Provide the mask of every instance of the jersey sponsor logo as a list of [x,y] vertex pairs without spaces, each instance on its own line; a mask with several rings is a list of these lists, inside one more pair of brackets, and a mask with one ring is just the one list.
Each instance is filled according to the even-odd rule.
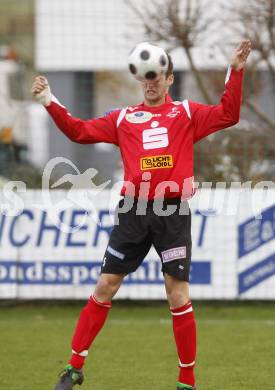
[[144,111],[136,111],[138,112],[127,114],[126,116],[126,120],[131,123],[144,123],[150,121],[153,116],[152,113]]
[[165,263],[179,259],[186,258],[186,246],[182,246],[184,247],[171,248],[173,249],[166,250],[161,252],[162,259],[163,263]]
[[170,118],[173,118],[180,114],[181,112],[177,107],[173,107],[171,111],[172,112],[169,112],[166,116]]
[[143,131],[143,146],[145,150],[147,150],[159,148],[168,146],[169,142],[168,137],[168,132],[167,128],[163,127],[157,127],[159,128],[147,129]]
[[151,124],[151,128],[157,128],[159,126],[159,122],[157,121],[152,121]]
[[172,168],[173,166],[173,159],[172,155],[156,155],[158,156],[153,156],[141,158],[140,160],[141,170],[156,169],[168,168]]

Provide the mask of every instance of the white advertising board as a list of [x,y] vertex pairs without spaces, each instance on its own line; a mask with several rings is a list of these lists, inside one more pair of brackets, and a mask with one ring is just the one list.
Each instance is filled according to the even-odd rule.
[[[96,207],[100,224],[97,224],[92,213],[84,221],[85,213],[75,195],[76,202],[59,213],[59,220],[71,227],[83,222],[78,230],[66,232],[58,228],[47,207],[42,207],[43,202],[41,191],[28,191],[17,195],[16,205],[23,206],[19,215],[6,215],[0,212],[0,299],[12,298],[37,299],[72,299],[87,298],[91,293],[98,277],[103,257],[113,224],[109,211],[110,191],[105,189],[96,200]],[[193,247],[191,277],[191,295],[193,299],[275,299],[275,190],[269,190],[269,196],[263,201],[262,192],[246,191],[238,197],[239,191],[219,190],[199,190],[191,201]],[[138,270],[126,278],[117,296],[119,298],[142,299],[165,299],[165,293],[160,261],[154,249],[152,249]],[[67,201],[68,192],[61,191],[51,191],[52,204]],[[4,193],[0,193],[1,205],[9,204]]]

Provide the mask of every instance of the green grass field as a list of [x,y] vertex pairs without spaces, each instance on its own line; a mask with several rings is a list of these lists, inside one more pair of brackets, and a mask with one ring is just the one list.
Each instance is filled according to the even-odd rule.
[[[200,302],[195,304],[198,329],[197,390],[245,390],[256,389],[275,390],[275,303],[220,303],[212,304]],[[131,304],[115,302],[107,324],[95,342],[85,367],[86,378],[84,384],[76,389],[87,390],[103,390],[107,389],[118,390],[175,390],[177,371],[177,361],[169,314],[166,304],[154,303],[149,304],[143,303]],[[14,307],[0,307],[1,389],[18,390],[52,390],[56,381],[56,374],[63,368],[70,351],[70,340],[82,303],[43,304],[27,304]]]

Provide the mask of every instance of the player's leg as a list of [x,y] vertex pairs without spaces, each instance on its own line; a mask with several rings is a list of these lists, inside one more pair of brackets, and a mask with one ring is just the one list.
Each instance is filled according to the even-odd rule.
[[[188,204],[186,202],[186,215],[180,215],[177,211],[168,216],[155,216],[153,222],[153,243],[162,261],[162,270],[164,274],[167,297],[170,305],[173,323],[173,330],[179,358],[179,366],[178,389],[193,389],[195,385],[194,371],[196,350],[196,325],[192,305],[190,301],[188,288],[191,259],[191,249],[192,245],[191,234],[191,215]],[[178,200],[177,199],[166,201],[167,204],[177,204]]]
[[101,274],[98,281],[94,292],[81,312],[79,318],[72,340],[72,356],[67,365],[61,374],[59,382],[56,386],[54,390],[71,390],[73,386],[77,384],[81,385],[84,379],[82,369],[89,350],[94,340],[104,325],[111,307],[111,301],[118,290],[122,282],[125,275],[123,274]]
[[[111,300],[119,288],[125,275],[135,271],[142,262],[151,247],[151,239],[146,226],[146,216],[141,216],[136,214],[135,207],[126,213],[119,215],[119,224],[114,227],[105,253],[101,271],[102,272],[94,292],[93,296],[89,299],[88,303],[82,311],[73,337],[72,344],[73,354],[70,362],[69,367],[65,369],[64,377],[67,382],[65,386],[61,379],[55,390],[71,390],[74,384],[81,384],[83,377],[81,370],[88,352],[90,346],[104,324],[111,306]],[[72,380],[75,373],[77,381]]]
[[72,341],[72,356],[69,362],[75,369],[80,369],[84,366],[85,359],[88,355],[88,351],[97,335],[102,328],[106,320],[112,305],[111,301],[118,290],[122,282],[125,275],[119,274],[101,274],[98,281],[93,294],[89,299],[86,305],[81,312]]
[[189,284],[170,275],[164,273],[166,291],[172,317],[173,325],[173,330],[179,358],[179,366],[178,389],[195,389],[195,377],[194,372],[196,353],[196,325],[193,308],[189,296]]

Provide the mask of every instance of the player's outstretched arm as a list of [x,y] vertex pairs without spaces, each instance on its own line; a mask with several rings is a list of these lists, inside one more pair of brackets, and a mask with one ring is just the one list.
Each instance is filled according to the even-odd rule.
[[217,131],[233,126],[239,122],[240,116],[240,110],[242,98],[243,69],[246,63],[251,50],[251,42],[248,40],[243,40],[236,49],[232,57],[225,81],[225,89],[219,105],[206,105],[193,102],[189,102],[192,120],[194,127],[194,143],[205,137]]
[[32,93],[34,100],[44,105],[46,109],[53,119],[59,129],[71,140],[78,143],[93,143],[102,142],[118,144],[116,123],[119,113],[118,111],[111,113],[105,117],[88,120],[83,120],[73,117],[68,111],[56,98],[52,93],[48,82],[46,78],[42,76],[37,76],[34,81],[32,87]]

